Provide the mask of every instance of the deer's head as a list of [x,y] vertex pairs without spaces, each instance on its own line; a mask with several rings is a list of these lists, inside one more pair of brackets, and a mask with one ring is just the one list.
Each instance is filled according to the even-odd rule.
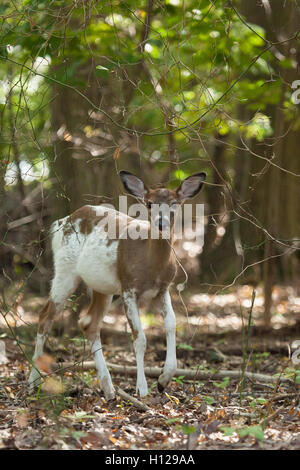
[[179,206],[186,200],[192,198],[200,192],[207,174],[203,172],[190,176],[183,180],[177,189],[171,190],[166,188],[150,189],[147,188],[141,179],[127,171],[120,171],[120,178],[127,192],[136,198],[146,206],[152,219],[159,230],[161,232],[168,230],[173,226],[176,212]]

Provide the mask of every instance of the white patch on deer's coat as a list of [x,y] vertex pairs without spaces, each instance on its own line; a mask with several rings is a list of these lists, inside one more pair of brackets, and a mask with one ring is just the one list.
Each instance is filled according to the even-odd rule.
[[79,323],[81,327],[85,327],[89,325],[91,321],[91,317],[90,315],[86,315],[80,319],[79,322]]
[[[57,305],[61,304],[65,301],[69,294],[76,286],[81,278],[89,288],[104,294],[117,294],[121,293],[121,286],[117,271],[117,266],[118,248],[119,240],[109,240],[105,224],[101,223],[101,219],[89,234],[82,234],[80,231],[80,225],[81,219],[77,219],[71,223],[68,216],[54,223],[51,228],[53,236],[52,241],[52,246],[54,257],[55,273],[55,277],[52,284],[51,294],[51,298]],[[126,223],[128,223],[129,229],[129,237],[133,227],[137,233],[142,233],[142,239],[148,232],[149,226],[149,222],[134,219],[113,209],[103,206],[87,206],[92,208],[95,213],[95,217],[104,216],[108,216],[115,220],[124,223],[123,234],[126,229]],[[64,229],[68,229],[67,235],[64,235]]]
[[76,261],[80,248],[84,241],[84,235],[81,234],[79,230],[79,221],[77,220],[70,225],[71,231],[66,237],[63,232],[65,225],[69,223],[69,217],[66,217],[55,222],[51,227],[52,239],[52,248],[54,260],[55,274],[51,288],[50,297],[59,309],[70,294],[74,291],[78,284],[80,279],[76,271]]
[[121,292],[121,288],[120,281],[117,274],[118,240],[107,243],[108,239],[101,239],[99,231],[102,231],[96,226],[91,233],[86,238],[86,240],[81,249],[76,266],[76,272],[88,286],[99,293],[108,294],[116,294]]
[[[117,275],[117,265],[116,267],[118,245],[119,241],[115,240],[108,244],[108,236],[105,230],[105,226],[101,225],[101,221],[93,228],[92,232],[86,235],[80,232],[80,218],[70,224],[69,217],[67,217],[56,222],[52,226],[52,246],[54,255],[55,273],[55,277],[52,284],[51,297],[56,303],[60,303],[64,301],[69,292],[81,278],[87,285],[91,289],[104,294],[116,294],[121,292],[120,282]],[[96,217],[107,213],[116,218],[120,213],[109,208],[101,206],[88,206],[94,209]],[[64,236],[63,231],[65,224],[69,224],[71,230],[69,234]]]

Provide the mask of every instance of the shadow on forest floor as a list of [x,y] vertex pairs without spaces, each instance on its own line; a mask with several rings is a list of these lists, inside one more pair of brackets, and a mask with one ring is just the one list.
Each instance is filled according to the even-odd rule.
[[[18,296],[5,319],[0,316],[0,339],[5,344],[7,361],[1,365],[0,410],[0,448],[39,449],[241,449],[249,448],[294,449],[300,446],[299,367],[290,359],[292,342],[300,338],[300,298],[296,296],[292,287],[277,286],[274,290],[274,314],[272,318],[272,329],[267,330],[262,327],[263,300],[261,290],[257,289],[249,336],[249,344],[246,348],[247,327],[252,291],[251,286],[240,286],[217,296],[192,291],[184,292],[184,305],[176,292],[172,294],[178,323],[177,336],[178,368],[193,369],[209,373],[208,379],[185,380],[183,376],[175,378],[163,395],[158,392],[155,379],[148,378],[150,394],[141,401],[149,406],[150,410],[143,412],[119,396],[113,401],[107,403],[99,389],[94,369],[69,368],[59,375],[51,373],[45,375],[43,387],[34,395],[29,396],[26,383],[30,366],[26,358],[32,355],[36,330],[37,312],[46,299],[27,294]],[[126,321],[117,298],[110,313],[105,316],[102,333],[105,357],[110,364],[135,365],[131,336],[127,331]],[[46,372],[52,357],[55,362],[73,362],[92,359],[81,333],[69,335],[61,321],[56,321],[43,358]],[[162,367],[165,355],[165,341],[162,319],[153,313],[143,311],[141,317],[148,340],[145,362],[146,366]],[[245,378],[214,377],[217,371],[231,371],[248,370],[274,378],[274,382]],[[131,395],[135,395],[135,377],[113,373],[113,382]],[[75,305],[74,300],[62,315],[67,318]],[[7,301],[15,296],[10,292]],[[277,377],[289,379],[282,382]]]

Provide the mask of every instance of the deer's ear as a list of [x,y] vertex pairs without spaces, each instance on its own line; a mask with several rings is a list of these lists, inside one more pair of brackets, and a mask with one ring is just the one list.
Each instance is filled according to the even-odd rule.
[[119,175],[126,191],[132,195],[138,198],[143,199],[148,191],[144,184],[142,180],[129,172],[125,171],[120,171]]
[[198,194],[202,187],[203,183],[203,182],[206,178],[206,173],[202,172],[188,177],[184,180],[183,180],[181,184],[178,188],[176,192],[179,199],[180,200],[182,201],[186,199],[191,198]]

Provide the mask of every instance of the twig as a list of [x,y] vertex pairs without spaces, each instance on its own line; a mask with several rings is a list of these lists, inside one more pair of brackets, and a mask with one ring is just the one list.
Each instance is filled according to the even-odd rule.
[[[41,215],[40,213],[36,213],[18,219],[8,223],[7,225],[7,229],[10,230],[17,228],[26,224],[30,223],[35,220],[41,217]],[[50,212],[48,211],[44,211],[43,213],[43,217],[50,214]]]
[[284,406],[280,406],[275,412],[271,414],[267,417],[262,419],[259,423],[259,425],[264,426],[264,427],[272,420],[277,416],[278,416],[279,413],[285,409],[285,407]]
[[297,393],[292,393],[280,394],[276,396],[272,399],[272,402],[283,400],[289,398],[300,397],[300,392],[295,392]]
[[126,400],[130,401],[132,404],[134,406],[139,409],[143,411],[148,411],[152,410],[148,406],[132,396],[119,387],[116,387],[116,393],[121,397]]

